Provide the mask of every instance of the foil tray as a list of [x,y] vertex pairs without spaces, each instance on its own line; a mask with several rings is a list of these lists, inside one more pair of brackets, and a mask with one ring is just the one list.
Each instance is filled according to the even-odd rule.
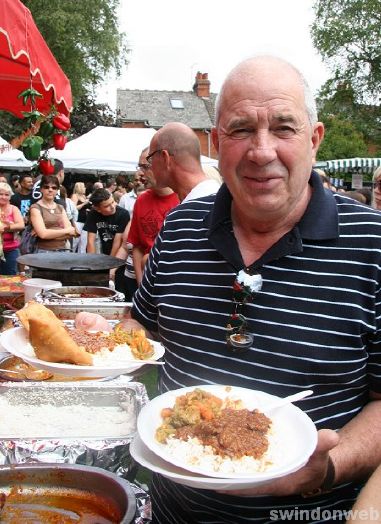
[[[145,386],[138,382],[128,382],[122,376],[106,382],[88,383],[50,383],[48,387],[40,382],[6,383],[0,384],[0,401],[16,411],[16,415],[24,418],[29,416],[38,417],[40,412],[41,428],[37,430],[39,422],[31,418],[29,425],[26,419],[22,429],[22,436],[10,436],[18,434],[10,426],[10,421],[2,411],[8,429],[0,430],[0,465],[27,463],[66,463],[100,467],[128,479],[133,479],[136,472],[136,465],[129,454],[129,445],[135,433],[137,416],[143,406],[148,400]],[[62,427],[57,431],[43,429],[43,419],[50,411],[52,418],[60,415],[60,407],[67,418],[69,408],[73,414],[70,429]],[[114,430],[107,419],[115,413],[111,409],[117,406],[127,416],[122,418],[125,429],[120,432]],[[91,416],[102,417],[100,421],[91,428]],[[105,429],[93,431],[100,423]]]
[[127,302],[99,302],[94,299],[92,301],[88,301],[85,303],[76,301],[66,302],[44,300],[44,301],[39,302],[54,312],[56,316],[62,320],[74,320],[77,314],[83,311],[100,314],[102,316],[107,320],[122,320],[128,316],[133,303]]

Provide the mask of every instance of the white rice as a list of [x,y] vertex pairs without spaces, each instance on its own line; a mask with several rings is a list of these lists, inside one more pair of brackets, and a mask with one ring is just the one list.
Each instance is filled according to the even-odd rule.
[[[116,346],[112,352],[106,348],[104,348],[98,352],[92,355],[93,359],[93,365],[97,367],[111,367],[115,364],[118,365],[123,364],[143,362],[142,360],[136,359],[132,353],[130,347],[126,344]],[[34,349],[30,343],[26,344],[25,356],[36,357]]]
[[212,447],[202,445],[197,438],[190,438],[186,441],[172,437],[168,438],[166,444],[163,444],[163,457],[167,456],[173,459],[173,463],[179,465],[184,464],[184,467],[189,466],[196,468],[206,475],[218,473],[219,476],[235,474],[238,476],[265,472],[284,463],[287,458],[287,452],[280,446],[279,437],[281,429],[278,424],[273,421],[272,425],[267,436],[269,441],[269,445],[268,449],[260,459],[256,459],[250,456],[245,456],[239,459],[233,459],[215,454]]
[[[23,404],[15,404],[11,398],[7,398],[7,395],[0,395],[0,411],[2,415],[0,419],[0,438],[86,438],[117,438],[132,435],[136,429],[134,407],[131,401],[127,400],[116,405],[87,405],[83,403],[74,404],[70,396],[65,406],[65,396],[61,391],[59,402],[55,397],[54,389],[51,393],[52,398],[50,402],[45,399],[39,403]],[[68,391],[68,395],[72,392]]]
[[140,360],[135,358],[131,351],[130,347],[126,344],[116,346],[112,352],[106,348],[104,348],[100,351],[94,354],[93,355],[93,365],[98,367],[109,366],[113,364],[121,364],[131,362],[139,362]]

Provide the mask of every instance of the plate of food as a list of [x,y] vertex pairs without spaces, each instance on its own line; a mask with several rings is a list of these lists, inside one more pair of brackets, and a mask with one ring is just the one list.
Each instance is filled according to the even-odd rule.
[[267,412],[267,408],[280,398],[263,392],[237,387],[218,385],[203,385],[198,387],[191,387],[170,391],[153,399],[144,406],[139,415],[137,426],[140,439],[149,450],[166,462],[183,469],[203,476],[241,481],[250,479],[254,484],[260,483],[292,473],[305,465],[316,447],[317,441],[317,431],[315,425],[308,415],[291,403]]
[[130,446],[130,453],[134,460],[142,466],[171,480],[176,483],[199,489],[218,490],[224,490],[228,491],[232,490],[253,488],[269,481],[267,480],[260,481],[257,479],[243,479],[245,478],[231,479],[210,477],[195,473],[179,467],[166,461],[151,451],[143,442],[137,432]]
[[159,343],[148,339],[143,330],[132,330],[128,331],[119,326],[112,329],[107,323],[99,327],[103,329],[91,330],[83,329],[79,323],[70,330],[51,310],[40,304],[29,302],[27,306],[16,313],[23,327],[15,327],[0,334],[0,343],[8,352],[22,359],[36,368],[46,370],[56,374],[77,377],[106,377],[132,373],[147,364],[158,364],[165,351],[163,346]]

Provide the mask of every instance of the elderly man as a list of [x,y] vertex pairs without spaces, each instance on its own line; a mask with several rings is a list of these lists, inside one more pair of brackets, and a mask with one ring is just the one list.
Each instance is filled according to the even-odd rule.
[[178,196],[181,202],[183,202],[216,193],[221,185],[218,182],[207,177],[202,169],[201,162],[201,156],[199,139],[192,129],[184,124],[177,122],[165,124],[160,130],[159,129],[151,140],[150,149],[147,159],[151,166],[158,187],[170,187]]
[[[231,384],[282,396],[312,388],[314,395],[303,401],[303,407],[319,429],[317,446],[306,466],[291,474],[255,488],[225,492],[204,491],[176,484],[160,476],[154,478],[152,494],[155,523],[267,523],[282,518],[282,511],[290,510],[290,521],[299,520],[297,511],[303,511],[304,522],[331,521],[330,512],[350,509],[360,484],[381,461],[381,367],[380,348],[381,326],[381,217],[368,207],[359,205],[339,194],[325,191],[319,176],[311,170],[324,132],[323,124],[318,122],[313,98],[301,74],[290,64],[274,57],[256,57],[239,64],[227,77],[219,94],[213,140],[219,154],[220,169],[225,182],[216,196],[183,204],[169,214],[148,260],[142,284],[135,295],[132,317],[152,332],[156,331],[166,348],[164,368],[160,376],[160,392],[187,386],[210,384]],[[251,293],[246,299],[237,296],[237,278],[241,280],[246,277]],[[234,329],[243,337],[237,342]]]

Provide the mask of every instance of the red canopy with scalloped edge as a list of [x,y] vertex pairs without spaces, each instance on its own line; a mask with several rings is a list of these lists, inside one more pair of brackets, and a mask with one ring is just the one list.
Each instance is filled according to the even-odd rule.
[[0,110],[6,110],[19,117],[23,116],[21,112],[31,110],[30,102],[24,107],[22,98],[18,98],[20,92],[32,87],[42,94],[44,98],[36,98],[36,108],[44,114],[48,114],[53,103],[60,112],[68,115],[72,108],[72,99],[70,82],[58,64],[38,29],[29,10],[20,0],[0,0]]

